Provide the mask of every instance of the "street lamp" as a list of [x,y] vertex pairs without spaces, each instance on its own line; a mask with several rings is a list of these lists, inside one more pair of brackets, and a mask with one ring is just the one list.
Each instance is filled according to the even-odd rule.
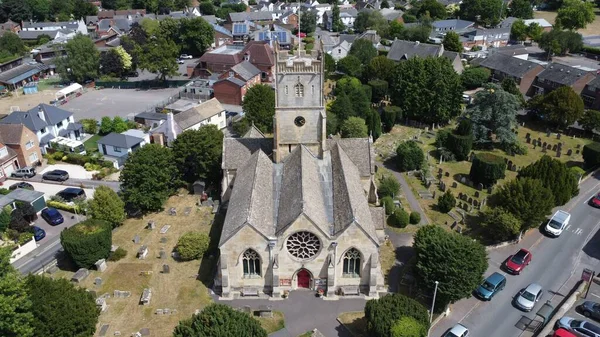
[[431,324],[434,310],[436,297],[438,285],[440,283],[437,281],[435,281],[435,287],[432,304],[430,314],[430,324]]

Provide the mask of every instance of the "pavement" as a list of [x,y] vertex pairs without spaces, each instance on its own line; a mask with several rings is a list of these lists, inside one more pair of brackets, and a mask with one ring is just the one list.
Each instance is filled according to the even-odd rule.
[[[34,190],[42,192],[45,194],[45,199],[49,200],[50,196],[56,195],[59,192],[69,186],[67,186],[60,184],[45,183],[38,182],[34,182],[30,180],[25,180],[33,186]],[[92,188],[84,188],[85,193],[88,199],[94,198],[93,197],[95,190]],[[4,182],[4,186],[7,188],[11,185],[19,181],[11,178],[12,179],[8,179]],[[73,186],[79,187],[77,184]]]
[[[579,195],[560,208],[571,213],[572,217],[569,225],[559,238],[548,238],[538,229],[531,230],[524,236],[520,243],[488,251],[489,267],[484,276],[497,271],[507,276],[506,288],[489,302],[483,302],[471,297],[451,305],[451,313],[432,328],[429,336],[440,336],[457,322],[469,327],[472,336],[501,337],[512,337],[521,336],[524,332],[515,326],[523,316],[533,318],[542,304],[548,300],[555,306],[563,299],[579,280],[584,267],[597,271],[600,264],[600,234],[598,230],[600,223],[600,209],[593,208],[586,203],[600,188],[600,176],[597,172],[582,183]],[[529,314],[516,309],[512,304],[513,297],[529,284],[534,282],[540,284],[544,290],[544,295]],[[499,268],[510,255],[520,248],[529,249],[533,255],[531,264],[518,276],[508,275]]]
[[[577,300],[570,310],[566,312],[564,316],[570,317],[579,320],[583,320],[588,321],[596,326],[600,326],[600,321],[596,319],[592,318],[588,318],[583,315],[579,307],[582,303],[588,301],[592,301],[600,304],[600,286],[596,282],[592,282],[589,290],[586,297]],[[582,294],[585,295],[585,292]]]
[[93,172],[86,170],[83,166],[70,164],[57,164],[53,165],[49,165],[44,168],[41,172],[38,172],[39,175],[42,175],[47,172],[55,170],[63,170],[68,172],[70,178],[91,180],[93,177]]

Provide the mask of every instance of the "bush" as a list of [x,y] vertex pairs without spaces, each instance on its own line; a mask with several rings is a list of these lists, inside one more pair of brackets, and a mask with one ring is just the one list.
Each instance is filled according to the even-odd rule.
[[447,137],[445,147],[454,154],[455,159],[458,161],[462,161],[467,160],[472,148],[473,142],[473,135],[460,135],[452,133],[449,133]]
[[126,257],[127,253],[128,253],[127,250],[124,249],[120,247],[113,252],[111,252],[108,258],[109,261],[118,261]]
[[206,234],[197,232],[188,232],[181,236],[178,241],[177,245],[175,249],[179,253],[180,259],[186,261],[201,258],[208,248],[209,242],[209,238]]
[[90,134],[96,134],[98,130],[98,128],[97,121],[94,119],[83,119],[79,121],[82,125],[85,133]]
[[514,142],[516,143],[504,143],[502,144],[502,148],[507,154],[512,156],[515,155],[526,155],[528,151],[526,146],[523,145],[518,142]]
[[486,186],[493,185],[500,179],[505,178],[506,163],[504,158],[488,153],[481,153],[474,156],[471,168],[469,175],[472,181],[476,183],[481,183]]
[[391,333],[391,337],[427,337],[427,331],[422,324],[415,319],[411,317],[406,316],[401,318],[392,326]]
[[393,324],[403,317],[409,317],[413,318],[423,326],[425,330],[429,329],[429,315],[427,309],[421,304],[415,300],[401,294],[393,293],[384,296],[378,299],[373,299],[368,301],[365,306],[365,318],[367,322],[367,336],[374,337],[390,337],[391,331]]
[[61,243],[65,251],[72,259],[79,268],[88,268],[94,265],[96,261],[107,258],[110,253],[112,242],[112,228],[110,223],[104,221],[93,219],[88,219],[60,232],[61,234]]
[[521,230],[521,220],[517,218],[511,213],[500,207],[493,207],[485,210],[482,214],[481,221],[481,225],[485,230],[484,234],[490,239],[495,242],[510,240],[515,238]]
[[409,220],[410,224],[419,224],[421,220],[421,216],[420,213],[416,212],[411,212],[410,214],[410,218]]
[[221,304],[211,304],[203,309],[200,313],[192,316],[191,318],[182,320],[175,328],[172,337],[179,337],[202,336],[225,336],[248,337],[267,337],[267,333],[261,326],[259,321],[246,313],[236,310],[227,305]]
[[437,206],[438,206],[439,211],[443,213],[447,213],[453,209],[456,205],[456,200],[451,191],[446,191],[443,195],[439,197]]
[[400,228],[405,228],[409,223],[409,215],[406,211],[401,208],[396,208],[392,214],[388,217],[388,224],[393,227]]
[[555,206],[565,205],[571,198],[578,194],[579,190],[578,185],[578,180],[571,172],[565,163],[546,155],[545,154],[542,158],[522,169],[519,173],[518,177],[528,177],[541,180],[544,186],[545,187],[549,188],[554,196]]
[[392,197],[388,196],[387,196],[380,198],[381,205],[384,207],[386,215],[389,215],[393,213],[395,208],[395,205],[393,200]]
[[592,168],[600,165],[600,143],[595,142],[587,144],[583,147],[582,155],[583,157],[584,163],[587,168]]
[[56,151],[58,152],[55,152],[51,155],[53,159],[60,161],[65,155],[65,153],[60,151]]
[[74,213],[81,214],[85,215],[85,210],[80,208],[79,206],[75,205],[68,204],[64,202],[56,200],[49,200],[46,202],[46,206],[51,207],[69,212]]
[[399,170],[404,172],[405,171],[417,170],[420,169],[425,159],[423,151],[415,141],[409,141],[401,143],[397,148],[396,153],[396,162]]
[[488,80],[490,76],[490,72],[488,69],[480,67],[472,67],[464,70],[460,77],[464,87],[469,90],[478,88],[484,85]]
[[6,195],[10,193],[10,190],[5,188],[0,188],[0,195]]
[[400,184],[394,175],[389,174],[381,178],[379,182],[378,191],[381,198],[388,196],[394,198],[398,193],[400,188]]

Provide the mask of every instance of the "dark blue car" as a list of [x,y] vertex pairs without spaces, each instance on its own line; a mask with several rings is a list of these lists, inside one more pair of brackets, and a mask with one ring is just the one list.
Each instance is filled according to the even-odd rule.
[[42,228],[35,226],[33,226],[33,230],[34,236],[35,241],[39,241],[46,237],[46,233]]
[[506,278],[500,273],[495,272],[487,278],[476,290],[475,293],[476,296],[483,300],[491,300],[493,296],[499,292],[499,291],[503,290],[506,284]]
[[54,208],[49,207],[43,210],[42,209],[41,215],[43,219],[47,221],[50,225],[58,225],[63,223],[64,219],[62,215],[58,210]]

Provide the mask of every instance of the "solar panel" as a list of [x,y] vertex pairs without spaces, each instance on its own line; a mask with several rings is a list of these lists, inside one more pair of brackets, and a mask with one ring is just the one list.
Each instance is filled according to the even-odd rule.
[[245,24],[234,24],[233,27],[233,33],[236,34],[246,34],[247,32],[247,25]]
[[277,32],[273,32],[273,35],[274,33],[276,39],[281,42],[285,42],[287,39],[287,32],[283,31],[279,31]]

